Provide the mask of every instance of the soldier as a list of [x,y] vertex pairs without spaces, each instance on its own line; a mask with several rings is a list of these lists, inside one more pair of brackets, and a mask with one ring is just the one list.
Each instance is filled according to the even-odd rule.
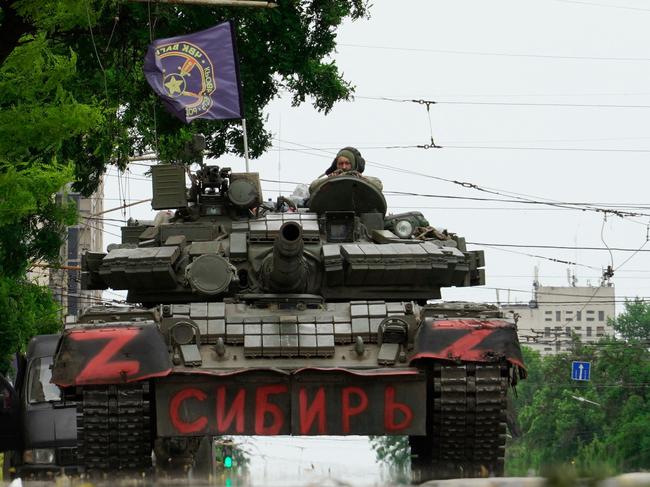
[[361,174],[365,168],[365,161],[358,150],[352,147],[345,147],[338,152],[331,165],[326,171],[325,174],[329,176],[338,171],[339,172],[356,171]]
[[309,190],[311,194],[328,179],[323,176],[331,177],[345,174],[356,175],[365,179],[372,184],[376,186],[379,190],[383,190],[383,185],[378,178],[362,176],[365,166],[365,160],[357,149],[353,147],[345,147],[338,152],[332,163],[325,173],[311,183]]

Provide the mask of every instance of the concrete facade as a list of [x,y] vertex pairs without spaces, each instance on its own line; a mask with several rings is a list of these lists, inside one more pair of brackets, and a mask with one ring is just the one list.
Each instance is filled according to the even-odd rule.
[[[57,302],[61,305],[63,317],[76,317],[82,309],[90,305],[100,303],[102,296],[101,291],[81,291],[81,274],[80,270],[82,253],[87,250],[99,252],[103,250],[103,221],[100,216],[95,216],[103,211],[103,200],[104,194],[103,182],[91,197],[87,198],[78,193],[66,193],[65,196],[76,204],[79,210],[78,225],[68,227],[65,242],[61,249],[61,269],[51,271],[49,277],[49,285]],[[63,193],[59,193],[56,198],[64,198]]]
[[549,354],[567,351],[573,334],[577,335],[583,343],[594,342],[605,336],[613,336],[614,330],[608,323],[608,318],[615,318],[615,289],[613,285],[604,285],[596,287],[585,287],[569,286],[565,287],[545,286],[537,286],[534,291],[534,297],[529,304],[501,304],[502,309],[519,314],[518,329],[520,342],[544,354]]

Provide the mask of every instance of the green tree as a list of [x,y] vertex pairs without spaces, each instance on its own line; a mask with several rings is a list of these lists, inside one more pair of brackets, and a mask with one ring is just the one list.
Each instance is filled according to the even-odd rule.
[[76,73],[77,56],[69,50],[60,50],[54,47],[48,35],[50,29],[73,25],[73,16],[66,7],[75,2],[41,2],[42,10],[35,8],[39,2],[0,2],[0,110],[0,312],[3,318],[0,324],[0,371],[5,371],[9,354],[24,347],[32,335],[57,331],[59,320],[57,307],[49,291],[29,281],[26,273],[34,263],[41,261],[56,263],[66,226],[75,222],[77,210],[64,199],[57,201],[54,197],[55,193],[74,180],[74,164],[65,154],[66,143],[82,136],[103,120],[102,108],[95,104],[79,102],[71,91]]
[[390,475],[395,482],[402,483],[407,483],[411,481],[408,475],[411,460],[410,449],[407,436],[385,435],[387,436],[370,436],[370,443],[375,452],[377,461],[386,466]]
[[[510,475],[521,475],[529,471],[544,472],[565,465],[580,475],[597,476],[647,468],[650,464],[650,447],[648,441],[648,414],[650,403],[646,388],[650,381],[650,353],[643,343],[631,343],[615,338],[604,338],[593,344],[583,344],[576,342],[572,353],[540,357],[536,377],[531,376],[522,388],[533,393],[521,395],[517,403],[517,413],[523,432],[522,438],[513,442],[508,452],[507,470]],[[569,380],[572,360],[586,360],[591,362],[592,372],[591,380],[587,383]],[[590,403],[579,399],[589,399]],[[529,371],[532,364],[529,360]]]
[[[265,127],[264,107],[282,91],[291,96],[294,106],[309,100],[317,110],[327,113],[337,101],[350,99],[353,87],[344,79],[331,58],[336,46],[336,29],[346,18],[357,19],[367,15],[366,0],[334,0],[323,2],[318,0],[284,1],[275,9],[222,8],[193,5],[149,4],[111,0],[51,0],[44,2],[33,0],[4,0],[0,7],[30,27],[22,30],[27,33],[35,28],[45,30],[57,54],[76,53],[77,60],[72,92],[78,101],[88,104],[102,103],[104,120],[81,136],[68,139],[62,146],[67,158],[75,163],[77,183],[74,188],[88,194],[95,188],[109,160],[124,168],[130,155],[155,149],[163,160],[187,161],[183,148],[195,133],[206,135],[207,154],[215,158],[227,152],[243,154],[242,125],[237,121],[215,121],[197,120],[187,126],[165,111],[162,104],[146,83],[142,69],[144,55],[152,40],[201,30],[228,19],[234,20],[238,35],[237,44],[251,157],[260,156],[271,144],[272,135]],[[46,22],[45,8],[58,12],[58,20]],[[3,21],[0,25],[0,39],[10,26]]]
[[6,373],[9,365],[9,358],[34,335],[55,332],[59,329],[59,318],[58,309],[48,289],[29,282],[24,278],[12,278],[5,276],[0,276],[0,309],[2,313],[2,320],[0,324],[0,373]]
[[615,318],[609,320],[609,324],[626,340],[632,340],[650,342],[650,304],[637,297],[633,300],[625,300],[625,310]]

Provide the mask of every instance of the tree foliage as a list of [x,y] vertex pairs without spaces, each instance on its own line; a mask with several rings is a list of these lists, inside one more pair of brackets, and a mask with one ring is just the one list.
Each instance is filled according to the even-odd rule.
[[74,180],[74,162],[66,156],[66,143],[81,137],[103,121],[102,108],[97,104],[79,102],[73,93],[77,57],[72,51],[55,48],[47,34],[53,29],[74,25],[74,16],[69,9],[75,2],[31,2],[24,0],[15,2],[0,2],[0,123],[0,314],[4,317],[0,323],[0,370],[5,370],[9,354],[23,348],[33,335],[56,331],[60,321],[57,307],[49,291],[30,281],[26,273],[32,265],[40,261],[57,263],[65,227],[76,222],[76,209],[64,199],[56,200],[54,195]]
[[[512,441],[507,451],[507,471],[512,475],[524,475],[530,471],[541,473],[565,464],[579,475],[609,474],[650,468],[650,395],[648,389],[650,382],[650,352],[645,345],[613,338],[603,338],[599,342],[587,345],[577,342],[574,352],[542,357],[529,350],[525,350],[531,376],[518,386],[518,398],[515,403],[523,435],[518,441]],[[591,361],[591,380],[587,382],[572,381],[570,377],[571,363],[575,360]],[[629,312],[634,303],[627,303],[625,314]]]
[[[243,154],[243,136],[240,122],[196,120],[187,126],[168,113],[145,81],[142,66],[147,47],[153,39],[176,36],[205,29],[230,18],[235,23],[250,154],[257,158],[271,145],[272,135],[265,126],[265,106],[282,91],[291,95],[294,106],[309,100],[316,109],[327,113],[336,101],[349,99],[352,89],[330,57],[336,49],[336,28],[347,18],[356,19],[367,15],[366,0],[334,0],[323,2],[317,0],[283,1],[275,9],[254,9],[89,0],[81,3],[87,5],[87,19],[78,11],[68,19],[65,29],[60,28],[61,22],[55,23],[50,37],[60,52],[73,51],[77,56],[77,74],[73,91],[77,100],[88,104],[101,102],[106,120],[84,137],[66,141],[66,155],[75,162],[77,181],[75,188],[87,194],[95,188],[109,160],[124,168],[129,156],[153,150],[164,160],[185,161],[184,146],[197,132],[206,136],[207,156],[217,157],[228,152]],[[78,25],[69,28],[75,18]]]
[[42,260],[55,261],[58,256],[65,226],[74,223],[74,210],[63,201],[57,202],[54,198],[55,193],[74,180],[74,168],[72,159],[68,157],[66,146],[72,141],[77,140],[104,121],[102,108],[93,103],[79,102],[73,92],[77,76],[77,55],[69,49],[62,50],[55,46],[48,35],[51,30],[72,27],[81,18],[77,2],[63,0],[40,2],[22,0],[0,2],[0,38],[7,40],[8,30],[22,27],[22,34],[13,44],[8,41],[2,47],[7,50],[0,58],[0,200],[0,273],[18,280],[24,279],[26,270],[32,262]]
[[24,278],[11,278],[0,274],[0,307],[2,314],[2,321],[0,321],[0,373],[6,373],[9,363],[9,357],[27,343],[31,337],[38,334],[53,333],[59,329],[59,310],[52,298],[49,290],[30,282]]
[[641,341],[650,342],[650,304],[639,298],[632,300],[626,300],[625,307],[625,311],[614,319],[610,319],[610,325],[614,327],[615,331],[621,335],[624,339],[632,341]]
[[370,446],[374,449],[377,461],[386,466],[392,481],[399,483],[406,483],[410,482],[409,474],[411,455],[407,436],[392,435],[390,436],[370,436]]

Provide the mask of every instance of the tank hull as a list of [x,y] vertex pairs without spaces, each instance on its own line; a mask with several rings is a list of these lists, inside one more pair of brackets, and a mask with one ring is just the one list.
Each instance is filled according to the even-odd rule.
[[[88,471],[125,470],[151,470],[150,453],[155,444],[196,443],[203,437],[249,435],[404,435],[410,437],[415,480],[437,477],[499,475],[503,473],[508,388],[524,373],[514,324],[501,318],[450,313],[410,303],[334,303],[317,309],[279,309],[240,304],[222,305],[222,328],[208,318],[203,323],[189,306],[170,306],[162,317],[136,324],[126,321],[70,327],[62,336],[53,373],[54,381],[74,393],[68,398],[77,403],[79,459]],[[183,346],[175,342],[185,336],[177,332],[180,326],[198,334]],[[385,327],[405,324],[403,342]],[[196,331],[214,326],[225,333],[213,335]],[[376,333],[361,334],[360,322],[367,331],[374,318]],[[353,322],[357,327],[357,336],[351,332]],[[414,324],[410,338],[408,322]]]

